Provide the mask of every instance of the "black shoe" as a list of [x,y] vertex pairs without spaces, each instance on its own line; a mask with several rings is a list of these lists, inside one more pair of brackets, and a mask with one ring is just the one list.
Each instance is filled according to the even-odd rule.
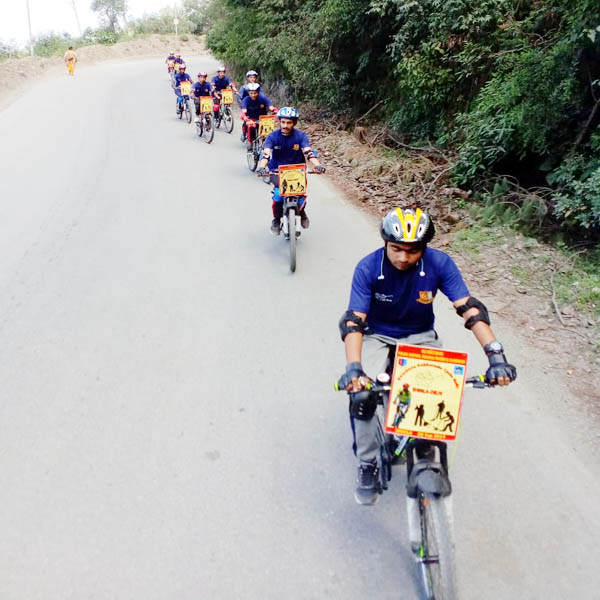
[[271,225],[270,230],[272,234],[277,236],[280,235],[281,227],[281,223],[280,219],[273,219]]
[[379,471],[376,462],[361,462],[358,468],[357,481],[358,485],[355,491],[355,499],[358,504],[365,505],[371,505],[378,501],[378,481]]

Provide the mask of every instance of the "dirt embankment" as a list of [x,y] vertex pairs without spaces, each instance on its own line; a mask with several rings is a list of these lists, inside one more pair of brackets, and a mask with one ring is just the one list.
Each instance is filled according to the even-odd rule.
[[[158,35],[151,35],[147,37],[110,45],[96,45],[75,47],[80,67],[102,61],[129,59],[148,57],[166,57],[171,49],[180,50],[184,58],[188,55],[200,55],[206,52],[203,38],[190,36],[189,41],[176,41],[174,36]],[[8,105],[33,82],[42,78],[53,77],[65,70],[64,63],[62,57],[33,57],[16,58],[0,62],[0,110]]]

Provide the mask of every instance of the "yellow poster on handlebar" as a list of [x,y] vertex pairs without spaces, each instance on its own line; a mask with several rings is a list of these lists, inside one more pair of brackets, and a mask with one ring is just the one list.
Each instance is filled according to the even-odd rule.
[[223,89],[221,93],[222,103],[225,105],[229,105],[233,104],[233,91],[230,89]]
[[200,97],[200,111],[203,113],[211,113],[213,110],[213,99],[209,96],[204,96]]
[[181,81],[180,86],[181,94],[185,96],[189,96],[192,86],[191,82],[187,81]]
[[280,165],[278,169],[279,179],[279,188],[281,197],[292,196],[306,195],[307,181],[307,171],[306,164],[294,164],[292,165]]
[[465,380],[468,355],[464,353],[421,346],[399,345],[396,350],[390,393],[385,422],[385,432],[417,438],[440,440],[454,440],[457,434]]
[[275,130],[275,115],[259,115],[258,136],[267,137],[271,132]]

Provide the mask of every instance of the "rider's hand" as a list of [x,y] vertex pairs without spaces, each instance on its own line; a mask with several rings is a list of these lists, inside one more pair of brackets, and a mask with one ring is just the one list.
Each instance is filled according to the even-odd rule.
[[265,167],[260,167],[262,168],[257,169],[256,174],[257,172],[257,176],[261,177],[265,177],[269,175],[269,169]]
[[361,391],[366,385],[369,380],[364,371],[360,362],[354,362],[347,364],[345,373],[339,378],[338,385],[339,389],[356,392]]
[[314,173],[318,174],[322,174],[325,173],[326,169],[324,166],[319,164],[320,165],[315,165],[313,168]]
[[485,349],[490,365],[487,370],[485,375],[486,379],[489,383],[505,386],[516,379],[517,375],[516,367],[507,362],[502,347],[498,342],[494,342],[494,344],[498,344],[501,350],[493,352],[488,350],[492,344],[487,345]]

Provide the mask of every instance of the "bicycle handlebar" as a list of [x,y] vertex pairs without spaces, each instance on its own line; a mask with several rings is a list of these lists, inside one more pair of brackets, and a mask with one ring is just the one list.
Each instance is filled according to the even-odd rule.
[[[465,382],[465,387],[471,387],[477,389],[493,388],[496,384],[491,383],[485,379],[485,375],[480,374],[478,375],[467,378]],[[391,384],[383,384],[370,380],[362,391],[366,390],[376,394],[391,391]],[[334,382],[334,391],[347,391],[339,386],[339,381]],[[357,392],[348,391],[349,394]]]

